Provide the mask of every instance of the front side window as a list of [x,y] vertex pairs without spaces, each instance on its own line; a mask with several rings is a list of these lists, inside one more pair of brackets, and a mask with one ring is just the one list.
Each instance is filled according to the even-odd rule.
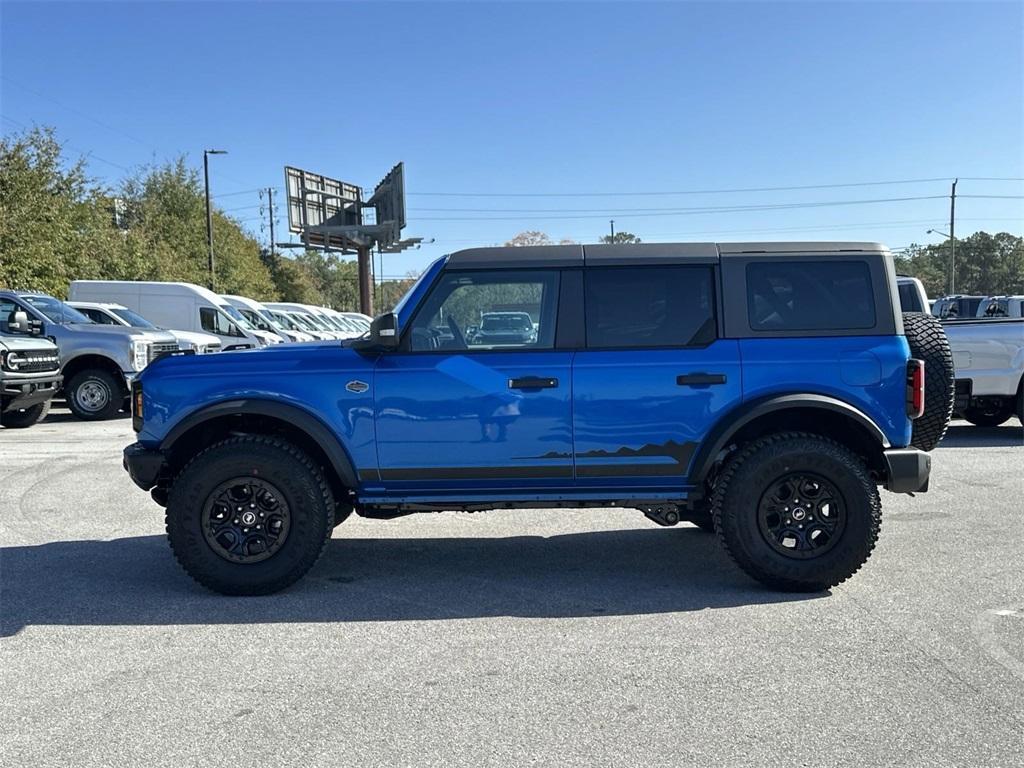
[[88,317],[92,321],[97,324],[116,325],[121,325],[103,311],[91,308],[79,308],[79,311]]
[[746,268],[748,313],[750,328],[755,331],[812,331],[870,329],[876,325],[874,294],[869,267],[864,261],[811,261],[789,262],[773,260],[748,264]]
[[445,274],[440,278],[414,319],[408,334],[408,348],[413,351],[454,350],[535,349],[554,348],[556,310],[559,275],[557,271],[490,270],[477,272],[457,272]]
[[243,337],[244,335],[235,323],[223,313],[213,308],[205,307],[200,307],[200,316],[201,326],[203,330],[216,335],[238,337]]
[[606,348],[669,347],[703,346],[714,340],[717,332],[714,318],[713,273],[710,266],[650,266],[591,268],[585,271],[585,311],[587,347],[594,349]]

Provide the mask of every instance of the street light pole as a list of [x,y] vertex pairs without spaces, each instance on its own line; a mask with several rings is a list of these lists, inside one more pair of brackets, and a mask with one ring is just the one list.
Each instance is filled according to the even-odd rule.
[[949,235],[951,246],[950,279],[950,294],[955,293],[955,211],[956,188],[958,179],[954,179],[952,183],[951,192],[950,227],[950,231]]
[[205,202],[206,209],[208,253],[208,286],[211,291],[215,290],[215,270],[213,240],[212,213],[210,197],[208,156],[212,154],[228,154],[223,150],[203,150],[204,166]]

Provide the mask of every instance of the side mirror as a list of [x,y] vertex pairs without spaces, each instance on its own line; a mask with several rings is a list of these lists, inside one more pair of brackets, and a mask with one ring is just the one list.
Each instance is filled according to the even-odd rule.
[[8,328],[11,333],[31,335],[38,335],[42,330],[40,321],[30,321],[26,312],[22,310],[16,310],[10,317],[8,324]]
[[399,343],[399,334],[398,319],[395,314],[388,312],[377,317],[372,321],[368,334],[364,337],[358,339],[353,343],[353,347],[361,350],[390,351],[397,350]]

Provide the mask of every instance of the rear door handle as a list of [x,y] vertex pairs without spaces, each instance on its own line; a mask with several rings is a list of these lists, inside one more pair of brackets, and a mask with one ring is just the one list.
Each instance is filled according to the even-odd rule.
[[527,377],[514,378],[508,380],[508,387],[511,389],[537,389],[556,388],[558,385],[558,378],[529,376]]
[[714,373],[695,372],[690,374],[681,375],[677,376],[676,381],[677,385],[682,386],[703,386],[725,384],[727,380],[726,374]]

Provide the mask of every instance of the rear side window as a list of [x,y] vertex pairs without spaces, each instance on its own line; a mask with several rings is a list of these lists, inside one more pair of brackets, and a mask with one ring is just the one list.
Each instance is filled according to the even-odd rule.
[[716,338],[712,270],[710,266],[651,266],[590,268],[585,271],[585,311],[587,348],[683,347],[708,345]]
[[902,311],[907,312],[923,312],[924,310],[921,304],[920,297],[915,285],[910,283],[899,283],[898,288],[901,307]]
[[796,262],[770,261],[747,264],[746,271],[748,316],[751,329],[755,331],[801,331],[871,329],[877,324],[870,269],[863,261],[829,261],[817,262],[805,261]]

